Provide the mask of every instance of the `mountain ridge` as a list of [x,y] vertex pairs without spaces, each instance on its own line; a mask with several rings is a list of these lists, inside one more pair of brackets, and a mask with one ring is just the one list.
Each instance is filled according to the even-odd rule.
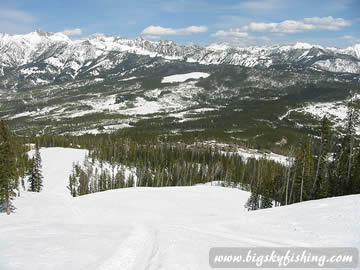
[[[310,67],[329,72],[360,74],[360,44],[356,44],[350,47],[342,49],[334,48],[325,48],[321,46],[298,42],[292,45],[276,45],[257,47],[256,46],[243,48],[230,46],[225,44],[211,44],[204,47],[197,45],[181,45],[169,40],[150,41],[140,37],[133,39],[127,39],[122,37],[99,34],[82,39],[73,40],[61,32],[53,33],[37,31],[22,35],[0,34],[0,87],[13,89],[49,84],[55,81],[67,81],[76,79],[85,74],[95,77],[102,73],[115,68],[123,63],[127,55],[132,54],[154,58],[158,57],[168,61],[182,61],[207,65],[217,65],[222,64],[255,67],[271,68],[279,66],[290,66],[297,65]],[[19,80],[26,81],[23,85],[17,86]]]

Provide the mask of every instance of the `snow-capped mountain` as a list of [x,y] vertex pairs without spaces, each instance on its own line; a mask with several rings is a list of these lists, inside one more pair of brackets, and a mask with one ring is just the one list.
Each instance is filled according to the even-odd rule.
[[[7,88],[18,88],[44,84],[60,81],[69,81],[83,76],[94,77],[107,71],[117,69],[133,55],[162,58],[166,60],[183,61],[207,65],[212,64],[226,64],[250,67],[275,67],[296,65],[312,67],[323,71],[360,74],[360,44],[344,49],[326,48],[305,43],[298,43],[290,45],[278,45],[262,47],[250,47],[244,48],[232,47],[222,44],[214,44],[204,47],[193,45],[187,46],[179,45],[172,41],[149,41],[140,37],[133,40],[119,37],[99,34],[80,40],[73,40],[61,33],[49,33],[38,30],[25,35],[16,35],[0,34],[0,86]],[[121,72],[127,69],[122,67]]]

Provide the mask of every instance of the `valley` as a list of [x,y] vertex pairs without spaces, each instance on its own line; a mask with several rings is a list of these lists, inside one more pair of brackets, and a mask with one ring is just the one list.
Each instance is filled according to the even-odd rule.
[[[228,142],[242,142],[252,147],[273,148],[275,143],[285,137],[292,143],[296,137],[309,132],[315,135],[314,126],[318,120],[318,114],[301,107],[325,103],[343,103],[358,91],[360,76],[356,69],[346,70],[340,66],[349,68],[360,64],[358,45],[340,50],[298,43],[293,45],[256,48],[236,48],[220,46],[184,46],[168,41],[153,42],[142,39],[131,40],[118,37],[100,36],[74,41],[61,34],[37,31],[23,36],[2,35],[0,39],[0,50],[5,51],[0,60],[3,72],[0,78],[0,117],[6,120],[18,135],[33,136],[37,134],[67,135],[104,134],[124,129],[160,131],[164,133],[200,133],[205,130],[214,134],[207,139],[218,139]],[[353,63],[343,65],[331,60],[327,68],[323,63],[334,58]],[[261,139],[263,135],[272,142],[265,145]],[[329,114],[334,123],[340,119],[335,115]],[[290,118],[282,117],[291,110]]]

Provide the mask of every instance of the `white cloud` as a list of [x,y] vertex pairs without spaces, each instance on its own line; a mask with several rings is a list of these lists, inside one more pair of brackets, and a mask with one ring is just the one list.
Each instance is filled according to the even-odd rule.
[[36,18],[30,14],[26,12],[20,10],[3,8],[4,7],[0,7],[0,32],[3,32],[13,34],[20,34],[25,33],[30,31],[34,28],[34,24],[36,20]]
[[352,22],[344,19],[342,18],[334,18],[331,16],[327,16],[329,17],[319,17],[305,18],[304,21],[306,24],[310,24],[316,26],[320,29],[331,30],[339,30],[342,28],[353,25],[352,24]]
[[162,38],[160,36],[152,35],[145,35],[144,38],[147,39],[153,39],[154,40]]
[[218,39],[222,42],[237,46],[244,47],[255,45],[264,44],[269,44],[271,43],[271,39],[266,36],[251,36],[246,32],[244,32],[240,29],[232,29],[228,31],[220,30],[210,36],[212,36]]
[[253,22],[241,28],[244,31],[261,32],[284,33],[295,33],[309,31],[324,30],[335,31],[340,30],[345,27],[352,25],[352,22],[341,18],[334,18],[331,16],[326,17],[319,17],[305,18],[302,20],[287,20],[277,23],[273,23]]
[[321,0],[317,1],[311,0],[301,0],[303,1],[295,0],[246,0],[234,5],[233,8],[241,10],[246,12],[250,14],[260,14],[268,16],[269,14],[273,14],[275,13],[280,15],[281,12],[300,12],[311,8],[311,13],[316,14],[330,14],[337,13],[340,11],[345,10],[350,8],[352,4],[355,5],[356,0],[327,0],[325,1]]
[[6,20],[16,22],[29,23],[31,23],[36,20],[35,19],[31,14],[18,10],[11,9],[7,9],[1,8],[0,11],[0,20]]
[[244,32],[239,29],[231,29],[228,31],[220,30],[213,34],[211,34],[211,36],[219,38],[236,38],[247,37],[248,35],[248,33],[246,32]]
[[276,9],[282,9],[288,6],[290,0],[285,0],[287,1],[281,0],[269,0],[255,1],[251,0],[253,1],[246,1],[239,4],[235,6],[236,8],[249,10],[257,12],[267,12],[272,11]]
[[342,38],[346,40],[347,43],[351,43],[355,44],[353,43],[358,43],[360,42],[360,38],[355,37],[350,35],[346,35],[342,37]]
[[[278,37],[282,38],[287,34],[311,31],[318,31],[322,30],[329,31],[336,31],[352,25],[351,21],[340,18],[334,18],[329,16],[327,17],[317,17],[305,18],[301,20],[287,20],[280,22],[272,22],[268,23],[260,22],[251,22],[239,28],[232,28],[228,30],[219,30],[215,33],[211,34],[211,36],[227,42],[233,43],[248,44],[270,43],[271,41],[268,37],[264,36],[252,35],[248,34],[252,32],[259,33],[270,33],[273,40],[279,40]],[[350,40],[351,36],[344,38]]]
[[142,31],[142,34],[153,36],[173,35],[187,35],[199,33],[207,32],[209,29],[205,26],[191,26],[184,28],[176,28],[178,29],[170,28],[166,28],[159,26],[149,26]]
[[63,31],[62,33],[68,36],[78,36],[82,34],[82,30],[80,28],[76,28],[74,29],[68,29]]

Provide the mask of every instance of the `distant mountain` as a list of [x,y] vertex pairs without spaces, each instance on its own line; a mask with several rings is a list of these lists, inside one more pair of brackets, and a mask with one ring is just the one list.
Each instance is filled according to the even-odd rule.
[[99,34],[80,40],[72,40],[64,34],[36,31],[25,35],[0,34],[0,119],[6,119],[10,127],[19,135],[60,134],[111,133],[119,129],[162,130],[173,135],[182,132],[215,132],[216,136],[230,140],[244,141],[270,149],[285,136],[292,143],[299,136],[312,132],[323,112],[332,113],[329,117],[340,130],[348,98],[359,90],[360,78],[360,44],[344,49],[328,48],[304,43],[244,48],[232,47],[226,44],[213,44],[203,47],[195,45],[183,46],[171,41],[149,41],[140,37],[133,40]]
[[[249,67],[263,67],[270,68],[298,66],[311,67],[318,70],[331,72],[360,74],[360,44],[343,49],[329,48],[303,43],[298,43],[290,45],[278,45],[259,47],[249,47],[245,48],[233,47],[223,44],[214,44],[204,47],[195,45],[187,46],[179,45],[172,41],[149,41],[140,37],[133,40],[119,37],[99,34],[80,40],[73,40],[61,33],[49,33],[38,30],[25,35],[18,35],[0,34],[0,87],[7,89],[14,89],[68,81],[85,77],[95,77],[111,71],[113,76],[122,76],[126,70],[124,63],[129,60],[130,54],[160,58],[171,61],[182,61],[206,65],[215,64],[225,64]],[[115,69],[119,73],[114,73]]]

